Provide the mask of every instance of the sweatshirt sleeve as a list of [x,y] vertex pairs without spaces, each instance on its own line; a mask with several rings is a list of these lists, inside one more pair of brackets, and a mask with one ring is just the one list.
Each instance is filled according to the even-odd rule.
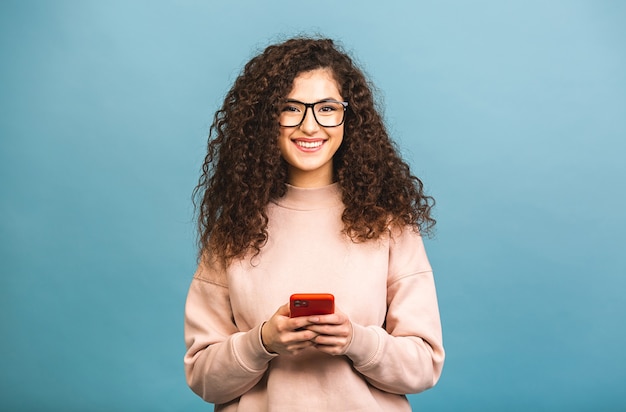
[[443,347],[441,326],[433,274],[425,252],[421,235],[406,227],[404,230],[395,232],[390,241],[390,255],[387,288],[387,304],[388,308],[384,328],[376,326],[365,326],[353,324],[353,338],[346,354],[353,362],[355,368],[374,386],[387,392],[399,394],[419,393],[435,385],[441,374],[445,355]]
[[185,325],[184,329],[187,351],[184,358],[186,380],[191,389],[206,401],[219,404],[231,401],[249,390],[261,379],[274,355],[267,352],[262,345],[259,325],[248,331],[240,331],[234,323],[230,303],[227,283],[223,273],[219,273],[217,267],[201,263],[192,281],[188,294],[185,309]]

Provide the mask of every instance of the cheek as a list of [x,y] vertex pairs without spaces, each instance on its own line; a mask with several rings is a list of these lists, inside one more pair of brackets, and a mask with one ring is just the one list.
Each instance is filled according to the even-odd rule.
[[290,156],[293,150],[292,144],[290,136],[290,133],[280,132],[278,138],[278,147],[280,155],[283,159],[287,160]]
[[341,128],[337,130],[335,135],[332,137],[336,138],[334,139],[339,142],[339,145],[343,143],[344,139],[344,130],[343,125]]
[[280,142],[284,140],[288,140],[289,133],[288,132],[286,129],[281,128],[281,129],[278,134],[278,141]]
[[282,154],[286,146],[290,140],[288,134],[283,131],[280,131],[277,140],[279,148]]

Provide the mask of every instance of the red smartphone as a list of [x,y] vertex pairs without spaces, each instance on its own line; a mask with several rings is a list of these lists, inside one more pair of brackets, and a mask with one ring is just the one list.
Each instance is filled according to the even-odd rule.
[[290,296],[290,317],[295,317],[317,315],[330,314],[334,313],[334,295],[327,293],[297,293]]

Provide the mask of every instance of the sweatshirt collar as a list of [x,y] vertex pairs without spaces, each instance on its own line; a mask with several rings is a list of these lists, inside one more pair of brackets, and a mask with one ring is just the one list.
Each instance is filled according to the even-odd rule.
[[330,185],[316,188],[302,188],[286,184],[286,194],[282,197],[272,201],[279,206],[291,209],[300,210],[310,210],[325,209],[339,206],[343,206],[341,192],[338,182]]

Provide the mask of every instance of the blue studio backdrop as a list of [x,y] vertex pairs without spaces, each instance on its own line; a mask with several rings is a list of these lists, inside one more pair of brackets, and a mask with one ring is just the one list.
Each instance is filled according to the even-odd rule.
[[268,44],[296,34],[321,34],[339,40],[354,56],[377,86],[388,128],[429,193],[437,199],[438,232],[426,244],[437,281],[447,358],[442,379],[434,389],[408,398],[416,411],[617,411],[626,409],[626,327],[625,168],[626,138],[626,1],[326,1],[311,2],[96,0],[2,0],[0,10],[0,411],[206,411],[212,409],[186,387],[183,371],[183,305],[195,264],[193,211],[190,196],[199,174],[212,115],[245,62]]

